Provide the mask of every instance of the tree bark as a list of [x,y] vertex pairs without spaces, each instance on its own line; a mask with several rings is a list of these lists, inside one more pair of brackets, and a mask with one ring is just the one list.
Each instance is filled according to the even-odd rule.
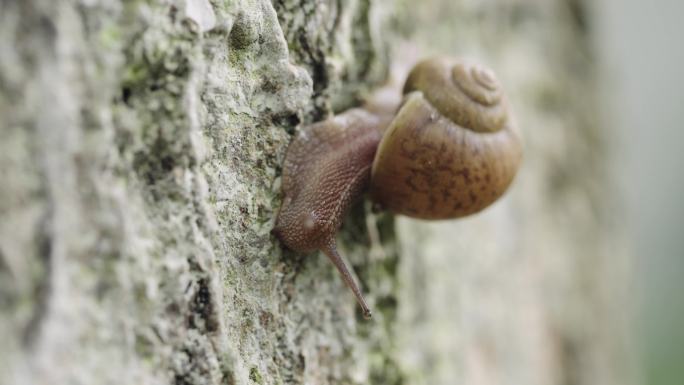
[[[477,3],[443,0],[424,2],[240,0],[73,1],[1,0],[0,5],[0,303],[0,384],[525,384],[630,384],[623,333],[624,250],[608,199],[612,186],[605,169],[605,130],[595,118],[594,67],[583,6],[575,1]],[[300,255],[286,251],[270,233],[280,202],[280,168],[290,138],[299,127],[356,105],[395,69],[434,53],[477,57],[498,72],[513,105],[526,141],[524,167],[507,197],[482,214],[465,220],[429,223],[372,213],[366,201],[354,206],[339,236],[341,252],[352,262],[374,312],[374,320],[365,322],[332,264],[322,254]]]

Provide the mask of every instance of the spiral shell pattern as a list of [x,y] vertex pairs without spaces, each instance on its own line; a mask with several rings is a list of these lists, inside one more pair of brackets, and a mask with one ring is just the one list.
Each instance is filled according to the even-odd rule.
[[393,212],[423,219],[443,219],[459,217],[475,213],[487,207],[504,193],[514,178],[521,160],[521,139],[510,115],[507,100],[498,81],[491,71],[475,64],[444,58],[437,58],[421,62],[412,70],[404,86],[405,98],[402,106],[383,136],[373,163],[371,182],[371,196],[375,203]]
[[460,62],[444,58],[422,61],[412,70],[405,84],[404,90],[405,94],[415,91],[422,91],[426,99],[442,114],[460,126],[478,132],[494,132],[502,129],[507,117],[507,104],[498,81],[490,70],[469,62]]

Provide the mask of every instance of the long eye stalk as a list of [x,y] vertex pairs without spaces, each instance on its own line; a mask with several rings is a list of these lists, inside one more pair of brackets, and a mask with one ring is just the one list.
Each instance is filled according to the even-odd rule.
[[364,298],[358,285],[354,279],[350,271],[347,267],[344,261],[337,251],[335,241],[333,238],[322,250],[329,258],[339,271],[345,283],[352,291],[356,299],[362,310],[364,318],[369,319],[371,318],[372,314]]

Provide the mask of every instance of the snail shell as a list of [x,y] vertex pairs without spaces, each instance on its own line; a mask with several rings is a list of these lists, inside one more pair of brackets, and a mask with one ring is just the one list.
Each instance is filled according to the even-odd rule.
[[509,113],[508,102],[492,72],[480,66],[444,58],[437,58],[420,62],[411,72],[404,86],[405,99],[402,106],[384,134],[372,166],[371,183],[371,199],[382,208],[400,214],[423,219],[443,219],[460,217],[478,212],[491,204],[504,193],[512,181],[521,162],[522,150],[520,135]]

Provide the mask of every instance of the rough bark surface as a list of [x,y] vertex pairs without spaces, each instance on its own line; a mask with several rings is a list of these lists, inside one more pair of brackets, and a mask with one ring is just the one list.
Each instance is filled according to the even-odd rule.
[[[593,118],[592,64],[582,6],[574,1],[475,2],[440,0],[421,2],[331,1],[199,0],[117,1],[99,0],[0,0],[0,336],[0,384],[522,384],[629,384],[621,375],[620,314],[615,295],[622,283],[621,250],[605,208],[610,185],[603,174],[604,133]],[[497,71],[513,103],[526,139],[525,165],[509,196],[478,218],[432,224],[401,219],[373,214],[363,202],[353,209],[340,235],[341,251],[354,264],[374,312],[374,321],[364,321],[331,263],[322,255],[299,256],[284,250],[270,233],[280,202],[280,164],[295,128],[357,104],[364,94],[384,80],[389,67],[388,45],[394,45],[397,59],[410,61],[429,53],[477,55]]]

